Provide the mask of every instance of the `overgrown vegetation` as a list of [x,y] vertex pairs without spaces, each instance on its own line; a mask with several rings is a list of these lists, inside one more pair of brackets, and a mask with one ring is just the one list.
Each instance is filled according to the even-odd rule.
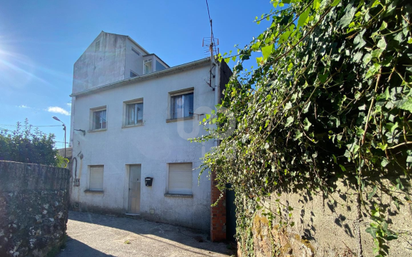
[[12,131],[4,130],[0,131],[0,160],[6,160],[29,163],[35,163],[63,167],[67,167],[68,160],[58,154],[54,147],[55,143],[53,134],[47,135],[36,128],[33,131],[32,125],[29,124],[27,119],[26,119],[23,126],[19,121],[17,124],[16,129]]
[[[397,233],[388,228],[388,215],[381,205],[377,191],[388,193],[397,208],[401,208],[402,202],[410,202],[410,176],[412,161],[412,65],[411,2],[398,0],[351,1],[347,0],[274,0],[275,10],[263,15],[257,22],[267,20],[271,21],[270,27],[243,49],[238,49],[236,56],[222,56],[227,61],[231,60],[237,61],[233,75],[225,90],[224,99],[217,114],[203,121],[205,125],[214,124],[219,125],[210,134],[197,140],[222,139],[220,145],[205,155],[202,170],[216,170],[220,190],[224,190],[228,182],[236,192],[238,213],[237,225],[239,242],[244,241],[254,213],[259,207],[259,198],[275,192],[289,192],[295,190],[306,190],[308,195],[320,192],[326,196],[334,191],[336,179],[343,179],[357,192],[358,222],[362,219],[361,212],[369,213],[371,220],[368,230],[375,242],[374,254],[381,257],[388,254],[387,241],[397,238]],[[262,54],[257,60],[257,67],[249,71],[244,70],[243,62],[249,59],[254,51]],[[390,180],[390,187],[380,183],[385,179]],[[254,252],[249,244],[243,252]],[[363,256],[361,244],[357,254]]]

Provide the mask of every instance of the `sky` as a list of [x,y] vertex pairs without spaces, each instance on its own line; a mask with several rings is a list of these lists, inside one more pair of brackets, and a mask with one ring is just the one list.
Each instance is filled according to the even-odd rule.
[[[0,129],[15,129],[16,122],[22,122],[27,118],[30,124],[37,126],[42,132],[55,134],[56,148],[64,148],[64,135],[62,124],[51,118],[56,115],[67,127],[67,142],[69,142],[70,120],[70,109],[73,73],[73,66],[75,62],[98,35],[102,31],[129,36],[149,52],[157,55],[171,67],[204,58],[209,55],[206,48],[201,46],[203,38],[210,37],[210,24],[205,0],[171,0],[132,1],[82,0],[58,1],[28,0],[22,1],[0,0]],[[254,21],[256,16],[269,12],[273,7],[269,0],[208,0],[214,35],[219,41],[219,53],[236,51],[235,44],[242,48],[267,28],[268,22],[257,25]]]

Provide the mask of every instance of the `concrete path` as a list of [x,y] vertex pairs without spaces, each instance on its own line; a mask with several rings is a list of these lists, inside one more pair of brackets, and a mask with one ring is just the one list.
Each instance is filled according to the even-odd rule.
[[113,256],[174,256],[178,257],[185,256],[229,256],[234,252],[229,250],[227,245],[223,243],[213,243],[208,240],[206,234],[191,229],[160,223],[150,222],[137,218],[119,217],[81,212],[69,212],[69,218],[67,232],[68,237],[65,248],[56,256],[60,257]]

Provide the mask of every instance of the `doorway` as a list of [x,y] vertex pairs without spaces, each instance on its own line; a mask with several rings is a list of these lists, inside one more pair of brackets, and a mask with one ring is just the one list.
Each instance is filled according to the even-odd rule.
[[134,214],[138,214],[140,211],[140,205],[141,183],[141,165],[128,165],[129,169],[129,184],[128,205],[128,212]]

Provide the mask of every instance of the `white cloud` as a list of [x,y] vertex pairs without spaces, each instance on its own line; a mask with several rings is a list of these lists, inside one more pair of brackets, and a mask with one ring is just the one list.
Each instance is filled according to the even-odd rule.
[[62,108],[60,107],[55,106],[53,107],[48,107],[47,111],[49,112],[61,114],[68,116],[70,115],[70,113]]
[[68,107],[71,107],[72,105],[72,103],[66,103]]
[[31,108],[25,105],[21,105],[17,107],[22,108]]

